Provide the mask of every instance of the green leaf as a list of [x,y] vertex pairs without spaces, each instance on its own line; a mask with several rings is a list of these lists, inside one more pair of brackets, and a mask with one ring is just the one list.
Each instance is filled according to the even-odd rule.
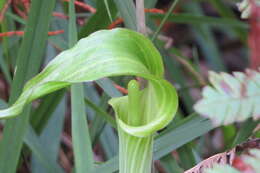
[[[135,136],[146,136],[162,128],[172,120],[177,107],[177,96],[175,90],[172,85],[162,78],[163,74],[163,66],[160,55],[149,40],[140,34],[126,29],[116,29],[108,31],[105,30],[97,32],[86,38],[79,41],[73,48],[63,52],[50,62],[44,70],[25,85],[23,92],[15,104],[8,109],[0,111],[0,118],[6,118],[15,116],[21,112],[25,104],[26,104],[40,97],[49,93],[65,87],[71,84],[86,81],[90,81],[102,78],[102,77],[124,75],[134,75],[143,77],[149,80],[150,84],[148,87],[150,90],[154,90],[158,106],[157,112],[154,112],[155,117],[150,122],[137,127],[132,126],[124,123],[124,120],[119,119],[118,122],[121,127],[127,132]],[[84,45],[90,45],[87,47]]]
[[99,116],[103,116],[101,117],[108,122],[112,127],[116,128],[116,123],[114,118],[111,118],[113,117],[99,107],[93,103],[87,98],[85,98],[85,103],[90,107],[97,112]]
[[169,154],[164,157],[160,159],[160,162],[162,166],[165,170],[168,173],[182,173],[184,172],[182,168],[180,168],[177,162],[174,157],[170,154]]
[[[183,13],[181,14],[170,14],[166,21],[168,21],[176,23],[191,24],[195,24],[197,25],[202,24],[206,24],[214,26],[219,26],[223,25],[232,27],[235,26],[240,28],[247,29],[248,27],[248,25],[238,20],[233,19],[229,18],[220,18],[207,16],[201,15],[196,15],[187,13]],[[162,19],[164,18],[164,14],[151,14],[150,16],[155,19]]]
[[[19,48],[14,79],[13,80],[11,94],[10,98],[10,102],[12,105],[17,98],[21,93],[24,83],[38,72],[40,65],[42,61],[42,54],[43,56],[49,26],[49,22],[51,18],[51,14],[55,4],[55,0],[46,1],[36,0],[32,2],[24,37],[20,48]],[[4,170],[5,173],[12,173],[16,172],[17,163],[18,163],[24,137],[28,126],[29,120],[29,112],[30,110],[28,106],[24,112],[20,111],[16,113],[22,113],[21,116],[11,120],[6,121],[4,130],[3,135],[0,146],[0,170]],[[8,162],[6,161],[8,157]]]
[[119,12],[120,12],[121,17],[124,19],[124,22],[127,28],[134,30],[137,30],[136,18],[134,2],[131,0],[114,0],[115,3]]
[[[48,122],[48,123],[42,132],[38,139],[40,141],[36,143],[41,144],[40,150],[44,153],[48,153],[46,160],[47,159],[48,159],[52,161],[51,165],[52,164],[58,159],[58,157],[60,149],[60,144],[65,116],[65,113],[66,103],[65,99],[62,99],[62,100],[58,106],[56,106],[56,110],[51,114],[53,114]],[[43,161],[46,162],[45,160],[40,161],[36,156],[34,153],[31,158],[31,167],[32,173],[43,173],[47,172],[43,165],[44,165]],[[40,152],[36,150],[37,154]]]
[[[76,83],[78,84],[73,84],[71,87],[71,112],[72,120],[71,118],[72,126],[72,139],[74,155],[75,169],[76,173],[90,173],[93,171],[94,165],[92,149],[91,145],[91,141],[89,133],[88,124],[85,113],[84,98],[84,93],[83,84],[81,83]],[[69,2],[69,18],[70,16],[69,23],[69,46],[72,47],[77,41],[77,33],[76,20],[75,11],[74,0],[73,0]],[[77,63],[79,62],[74,62]]]
[[224,125],[236,122],[240,122],[245,120],[250,117],[253,117],[255,120],[260,118],[260,110],[258,105],[259,101],[260,77],[260,73],[256,71],[252,70],[248,70],[244,73],[240,72],[234,72],[233,76],[223,72],[219,73],[211,72],[209,74],[209,80],[213,86],[208,86],[204,87],[202,92],[203,98],[199,101],[198,101],[194,107],[196,111],[206,117],[211,119],[215,125]]
[[40,134],[48,122],[48,121],[51,117],[57,106],[63,97],[65,93],[66,90],[64,89],[57,92],[51,94],[43,98],[43,99],[39,107],[32,112],[31,119],[31,124],[37,133],[38,134]]
[[234,147],[239,144],[247,140],[252,135],[255,128],[256,128],[260,121],[259,120],[257,121],[253,121],[252,118],[248,119],[247,121],[243,122],[240,128],[237,132],[232,144],[232,147]]
[[[50,62],[42,72],[28,82],[25,86],[23,92],[16,102],[8,109],[0,111],[0,117],[3,118],[13,117],[20,113],[26,104],[42,96],[75,83],[87,81],[91,81],[110,76],[129,75],[139,76],[148,80],[147,87],[139,92],[137,89],[130,90],[133,95],[114,98],[110,101],[115,110],[120,136],[122,142],[127,142],[131,138],[129,147],[123,143],[120,146],[123,156],[125,151],[134,157],[139,150],[142,151],[147,158],[141,156],[141,161],[139,165],[145,169],[141,170],[148,170],[148,166],[143,166],[141,163],[145,164],[150,163],[153,133],[163,128],[172,120],[177,109],[178,101],[176,92],[174,88],[170,83],[163,79],[164,70],[162,60],[160,54],[148,39],[142,35],[130,30],[122,29],[104,30],[95,33],[86,38],[81,40],[72,48],[59,54],[55,59]],[[127,113],[138,113],[139,111],[128,112],[128,98],[130,104],[135,104],[135,100],[140,103],[136,109],[140,109],[141,115],[132,115]],[[140,145],[134,153],[126,148],[132,149],[135,144]],[[135,119],[133,122],[128,120],[127,116],[131,118],[135,116],[141,116],[140,119]],[[75,101],[79,94],[72,99]]]
[[53,173],[63,173],[63,171],[61,167],[56,163],[56,159],[53,159],[48,153],[50,152],[40,141],[38,137],[31,127],[28,129],[24,139],[25,142],[30,148],[39,161],[44,167],[48,172]]

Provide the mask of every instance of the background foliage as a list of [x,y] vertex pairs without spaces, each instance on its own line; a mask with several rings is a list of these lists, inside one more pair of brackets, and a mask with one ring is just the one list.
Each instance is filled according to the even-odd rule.
[[[259,43],[259,25],[248,19],[240,19],[241,14],[237,7],[237,0],[184,0],[180,1],[162,0],[144,0],[146,29],[144,34],[151,39],[162,55],[166,70],[166,77],[177,89],[180,100],[180,105],[175,119],[155,136],[155,142],[153,150],[155,162],[153,168],[154,172],[182,172],[194,166],[207,157],[235,146],[252,137],[259,137],[259,110],[256,105],[259,101],[259,75],[257,67],[259,66],[259,49],[251,43]],[[112,173],[118,171],[118,140],[113,112],[107,101],[111,98],[127,94],[126,85],[131,77],[113,77],[91,82],[74,85],[70,90],[64,89],[43,97],[26,107],[19,117],[13,119],[1,120],[0,129],[0,171],[5,173],[24,172],[40,173],[51,172],[75,172],[75,165],[78,173],[84,171]],[[0,107],[5,108],[16,100],[22,91],[24,84],[45,67],[47,63],[62,51],[71,47],[80,39],[88,36],[95,31],[120,27],[141,31],[139,26],[145,22],[138,16],[141,12],[136,10],[133,0],[83,0],[74,2],[75,6],[67,0],[0,0]],[[209,95],[207,102],[196,104],[195,109],[205,117],[194,112],[194,104],[201,99],[201,88],[207,85],[202,94],[204,99]],[[248,98],[240,95],[245,86],[253,97]],[[251,78],[249,71],[244,74],[245,68],[254,68],[255,78]],[[86,114],[80,119],[73,119],[73,114]],[[240,106],[245,112],[241,115],[235,113]],[[219,127],[214,126],[207,117],[213,118]],[[226,74],[234,71],[241,71],[233,76]],[[239,120],[236,124],[222,126],[220,125],[233,122]],[[219,94],[225,100],[210,100],[215,97],[220,98]],[[236,98],[237,102],[233,103],[227,99]],[[208,109],[201,112],[199,106]],[[208,74],[210,70],[218,73],[210,73],[208,82]],[[72,141],[80,144],[76,146],[72,145]],[[252,12],[253,18],[257,18],[256,13]],[[246,77],[250,78],[248,82],[244,82]],[[249,117],[253,116],[256,121]]]

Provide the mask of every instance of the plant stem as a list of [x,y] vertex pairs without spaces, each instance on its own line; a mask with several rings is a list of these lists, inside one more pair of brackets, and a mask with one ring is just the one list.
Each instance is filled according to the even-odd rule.
[[140,138],[142,137],[137,137],[130,135],[126,133],[119,127],[118,126],[119,139],[119,143],[120,147],[119,152],[119,159],[120,157],[119,163],[119,167],[120,173],[150,173],[151,171],[152,159],[153,141],[153,137],[152,136],[146,137]]

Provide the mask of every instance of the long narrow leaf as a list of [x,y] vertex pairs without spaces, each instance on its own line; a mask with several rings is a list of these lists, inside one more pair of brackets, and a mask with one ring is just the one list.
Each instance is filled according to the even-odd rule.
[[[83,86],[82,82],[77,84],[73,84],[71,87],[71,101],[72,113],[71,111],[72,119],[72,138],[74,154],[75,166],[76,173],[91,173],[93,170],[94,165],[91,143],[88,127],[85,113],[84,98],[84,93]],[[69,4],[69,14],[70,18],[69,25],[69,44],[71,48],[77,41],[77,37],[76,26],[74,0],[72,0]]]
[[[36,0],[32,2],[28,22],[26,28],[25,35],[21,46],[19,50],[16,66],[16,72],[13,80],[10,101],[11,105],[15,101],[22,91],[23,86],[26,81],[37,73],[39,69],[41,63],[48,31],[49,22],[51,17],[51,13],[53,9],[55,4],[55,0],[46,1]],[[25,135],[29,120],[29,107],[27,107],[23,114],[21,110],[18,114],[22,114],[21,116],[15,119],[9,120],[5,123],[5,126],[2,140],[0,146],[0,171],[4,171],[6,173],[14,173],[16,169],[19,158],[21,147],[22,149],[23,139],[24,135]]]

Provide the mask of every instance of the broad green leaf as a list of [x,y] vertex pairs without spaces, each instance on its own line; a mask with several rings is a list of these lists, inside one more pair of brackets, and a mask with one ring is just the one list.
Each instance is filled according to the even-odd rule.
[[[153,132],[155,132],[163,127],[171,121],[176,111],[177,103],[177,96],[175,90],[171,84],[162,78],[163,76],[163,66],[160,55],[149,40],[140,34],[126,29],[115,29],[108,31],[107,30],[99,31],[86,38],[79,41],[73,48],[63,52],[57,56],[54,60],[50,62],[44,70],[25,85],[23,92],[16,102],[9,108],[0,111],[0,118],[6,118],[13,117],[20,113],[25,105],[26,104],[40,97],[49,93],[68,86],[73,83],[96,80],[107,76],[130,75],[135,75],[148,79],[150,84],[148,87],[150,92],[154,92],[158,103],[158,107],[157,111],[153,113],[155,117],[149,122],[136,127],[126,124],[122,118],[118,119],[119,125],[127,132],[132,135],[141,137],[148,136]],[[122,97],[123,101],[127,97]]]
[[194,107],[196,111],[202,115],[211,119],[215,125],[224,125],[236,122],[240,122],[245,120],[251,116],[255,121],[260,118],[259,98],[260,92],[260,72],[252,70],[248,70],[244,73],[240,72],[234,72],[233,76],[229,74],[221,72],[222,73],[209,72],[209,79],[212,86],[207,86],[203,88],[202,94],[203,98],[197,102]]

